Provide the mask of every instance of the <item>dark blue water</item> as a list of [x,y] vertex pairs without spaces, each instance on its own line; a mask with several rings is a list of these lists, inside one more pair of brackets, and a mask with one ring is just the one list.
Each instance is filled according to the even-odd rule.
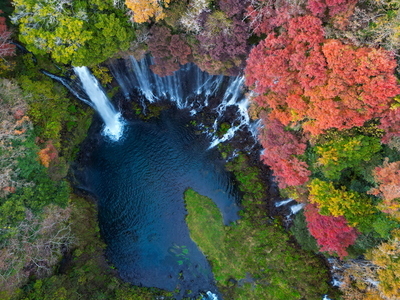
[[183,296],[194,296],[202,292],[210,291],[217,293],[210,267],[205,257],[190,238],[188,228],[185,221],[186,212],[183,197],[184,190],[191,187],[198,192],[213,199],[220,210],[226,224],[238,219],[238,198],[232,186],[229,175],[224,171],[223,163],[219,161],[215,150],[207,150],[210,141],[202,135],[196,135],[192,127],[188,125],[189,113],[184,110],[170,109],[163,112],[160,118],[146,122],[140,121],[132,121],[126,127],[123,139],[118,142],[112,142],[102,136],[92,146],[90,157],[85,167],[86,181],[86,188],[94,194],[98,201],[100,226],[102,235],[107,245],[107,255],[110,261],[117,269],[123,279],[134,284],[170,290],[178,290],[177,299]]

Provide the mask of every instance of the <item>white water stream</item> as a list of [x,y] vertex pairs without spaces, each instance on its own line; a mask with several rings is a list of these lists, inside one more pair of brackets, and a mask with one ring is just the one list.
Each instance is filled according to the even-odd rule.
[[90,99],[93,107],[99,114],[103,120],[105,124],[104,130],[104,134],[113,140],[119,140],[123,133],[124,123],[121,116],[121,113],[116,110],[101,87],[99,83],[95,77],[91,74],[87,67],[74,67],[74,71],[80,79],[84,89],[86,93]]
[[[291,215],[287,216],[288,217],[297,213],[304,207],[304,204],[302,203],[297,203],[295,204],[290,206]],[[290,198],[289,199],[283,200],[275,203],[275,207],[277,207],[284,206],[292,202],[295,202],[295,200]]]
[[[189,109],[192,115],[201,112],[203,108],[208,106],[210,98],[216,96],[221,98],[221,102],[215,109],[217,116],[213,125],[213,130],[209,134],[211,140],[209,148],[213,148],[219,144],[232,138],[239,129],[247,128],[253,132],[254,127],[247,112],[248,104],[248,99],[244,96],[243,89],[244,77],[227,77],[220,75],[210,75],[202,71],[193,64],[187,64],[170,76],[161,77],[153,73],[150,67],[151,63],[151,58],[145,58],[139,61],[132,57],[123,67],[115,63],[110,65],[114,77],[123,91],[126,98],[130,98],[130,94],[134,89],[138,89],[145,98],[150,102],[155,102],[167,99],[175,103],[178,108],[183,109]],[[237,117],[232,122],[231,127],[222,137],[218,137],[216,133],[223,117],[229,107],[235,107]],[[225,91],[221,96],[220,92],[221,90]],[[145,107],[146,103],[141,103]]]

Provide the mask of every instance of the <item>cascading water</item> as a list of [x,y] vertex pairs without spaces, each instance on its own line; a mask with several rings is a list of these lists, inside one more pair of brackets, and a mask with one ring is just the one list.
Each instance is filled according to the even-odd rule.
[[279,207],[287,204],[291,202],[294,202],[295,200],[290,198],[289,199],[280,201],[275,203],[275,207]]
[[294,199],[288,198],[290,199],[280,201],[275,203],[275,207],[279,207],[284,206],[292,202],[296,202],[296,204],[290,205],[290,215],[287,216],[288,219],[289,217],[290,219],[291,215],[295,215],[297,213],[302,209],[303,209],[304,205],[303,203],[297,203]]
[[[167,99],[175,103],[178,108],[192,108],[198,111],[207,104],[209,96],[216,93],[224,78],[222,75],[210,75],[201,71],[198,67],[193,64],[187,64],[170,76],[161,77],[151,71],[150,66],[153,63],[151,57],[146,57],[139,61],[132,57],[128,60],[120,61],[114,61],[109,65],[114,77],[123,91],[126,98],[130,98],[133,91],[138,89],[149,102],[153,102]],[[203,97],[201,103],[195,101],[194,97],[200,95]]]
[[230,139],[234,136],[236,132],[244,127],[249,127],[250,119],[247,111],[248,105],[248,100],[243,95],[242,90],[244,79],[244,77],[237,77],[229,84],[226,90],[221,102],[216,109],[218,113],[218,117],[216,118],[213,127],[215,133],[218,128],[218,124],[229,106],[237,106],[238,117],[233,121],[233,125],[236,121],[237,124],[233,126],[220,138],[213,136],[210,148],[214,147],[220,143]]
[[297,213],[302,209],[303,209],[304,205],[304,203],[300,203],[295,205],[294,205],[290,207],[291,211],[291,212],[293,215]]
[[[179,109],[189,109],[192,115],[199,113],[202,109],[208,105],[211,98],[214,96],[222,100],[215,109],[217,115],[210,131],[205,130],[211,140],[209,148],[213,148],[219,144],[232,138],[238,130],[246,128],[249,130],[254,127],[247,112],[248,105],[248,101],[243,93],[243,87],[244,77],[228,77],[220,75],[210,75],[202,71],[195,64],[187,64],[170,76],[161,77],[153,73],[150,68],[152,62],[150,56],[138,61],[132,57],[130,59],[122,62],[115,62],[109,65],[113,75],[122,89],[126,98],[131,98],[132,92],[138,90],[143,96],[142,105],[145,106],[145,100],[152,102],[167,100],[172,101]],[[233,107],[236,111],[236,118],[233,118],[231,127],[222,137],[218,137],[216,133],[219,125],[229,107]]]
[[217,295],[209,291],[208,291],[205,296],[202,297],[202,300],[217,300],[219,299]]
[[123,121],[121,117],[121,113],[115,110],[115,109],[100,86],[97,80],[89,71],[87,67],[74,67],[74,71],[79,78],[83,86],[83,88],[86,93],[91,101],[93,107],[99,114],[103,120],[105,125],[104,130],[105,135],[114,140],[119,140],[122,135],[124,126],[123,125]]

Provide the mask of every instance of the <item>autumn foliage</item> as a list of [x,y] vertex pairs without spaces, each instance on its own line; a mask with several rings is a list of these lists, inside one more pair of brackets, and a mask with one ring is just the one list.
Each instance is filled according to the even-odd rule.
[[[11,32],[9,31],[5,22],[6,21],[5,17],[0,17],[0,57],[10,56],[15,54],[15,45],[10,43]],[[0,9],[0,15],[3,13]]]
[[391,239],[385,243],[383,243],[378,247],[373,250],[368,256],[377,267],[378,279],[378,289],[383,297],[386,299],[399,299],[400,295],[400,262],[399,258],[400,252],[400,233],[399,228],[393,231]]
[[263,122],[264,128],[261,129],[259,139],[265,150],[261,156],[264,163],[271,167],[278,182],[280,188],[284,188],[288,186],[296,186],[301,185],[308,181],[309,174],[311,174],[306,163],[297,157],[303,154],[306,148],[306,144],[293,133],[285,130],[283,125],[279,120],[266,117],[264,117]]
[[238,75],[243,69],[249,50],[247,43],[247,39],[249,36],[248,25],[239,18],[230,19],[223,11],[218,11],[211,14],[203,13],[202,18],[200,23],[203,30],[196,36],[197,42],[193,45],[195,62],[201,69],[211,74]]
[[302,121],[303,129],[313,135],[317,135],[332,127],[340,130],[363,125],[367,120],[381,116],[389,111],[392,98],[400,93],[400,88],[393,73],[396,66],[396,61],[390,52],[381,49],[365,48],[356,48],[336,40],[325,40],[321,20],[312,16],[292,18],[281,35],[271,34],[251,51],[245,72],[247,85],[253,88],[260,95],[254,99],[262,107],[271,108],[271,117],[279,120],[285,125]]
[[383,212],[391,214],[400,219],[400,215],[399,211],[400,205],[399,201],[400,199],[400,161],[389,163],[388,159],[386,159],[382,166],[376,167],[373,173],[375,180],[378,185],[377,187],[370,190],[369,193],[382,198],[383,202],[378,206]]
[[164,6],[168,6],[170,0],[125,0],[126,6],[131,10],[132,14],[132,20],[137,23],[141,23],[149,21],[151,18],[155,18],[156,21],[163,19],[165,16],[164,10]]
[[173,72],[179,69],[181,65],[188,63],[191,53],[191,49],[184,39],[184,38],[177,34],[172,34],[168,28],[159,26],[153,26],[150,31],[150,37],[148,43],[149,49],[154,59],[155,64],[151,66],[152,70],[157,74],[161,76],[172,75]]
[[237,17],[242,18],[249,4],[250,4],[251,0],[218,0],[218,5],[222,11],[226,13],[228,17]]
[[[327,105],[333,108],[329,112],[331,116],[328,121],[320,120],[315,121],[320,123],[322,128],[335,127],[339,129],[350,128],[354,126],[362,126],[364,122],[375,117],[379,117],[389,112],[391,102],[393,97],[400,93],[400,89],[394,74],[396,63],[392,53],[381,49],[367,48],[356,48],[349,45],[345,45],[337,40],[329,40],[324,45],[322,50],[327,62],[329,73],[327,84],[314,91],[316,93],[310,95],[310,100],[315,104],[312,108],[310,116],[316,120],[319,112],[318,105]],[[337,118],[336,122],[333,118]]]
[[320,19],[310,16],[296,18],[290,21],[287,30],[280,35],[273,33],[269,34],[267,38],[259,43],[251,52],[247,64],[245,71],[246,79],[246,84],[252,88],[259,96],[254,99],[261,107],[271,108],[271,117],[280,120],[284,125],[288,125],[292,121],[299,121],[305,118],[308,107],[308,101],[303,96],[305,91],[324,84],[327,78],[326,69],[326,63],[322,54],[320,43],[324,41],[322,25]]
[[356,239],[359,234],[355,228],[349,226],[345,218],[341,216],[339,217],[327,216],[319,214],[318,206],[314,204],[308,204],[305,209],[304,213],[306,218],[308,228],[311,235],[316,239],[321,251],[325,251],[331,253],[337,253],[341,259],[348,255],[346,248],[354,244]]
[[314,16],[321,17],[327,17],[325,16],[333,17],[339,14],[345,13],[349,10],[354,9],[354,6],[357,2],[357,0],[308,0],[307,8],[311,11]]
[[379,127],[384,130],[385,130],[385,134],[382,139],[383,144],[384,143],[388,143],[391,139],[391,138],[400,136],[400,108],[395,108],[397,109],[392,109],[390,110],[385,114],[381,116],[380,121],[380,125]]
[[40,150],[38,153],[39,158],[42,165],[46,167],[49,167],[51,161],[55,160],[58,156],[58,152],[57,150],[52,143],[52,141],[50,140],[46,143],[46,147]]
[[253,32],[258,35],[266,34],[270,34],[274,29],[287,23],[291,19],[305,13],[305,8],[302,1],[297,1],[283,0],[281,1],[251,1],[252,3],[247,7],[247,11],[246,15],[249,20],[250,26]]
[[309,198],[310,202],[318,205],[320,214],[329,215],[337,217],[344,216],[351,226],[356,226],[358,225],[365,228],[365,224],[369,218],[375,211],[373,207],[371,199],[363,194],[354,191],[348,190],[344,187],[336,188],[332,182],[323,181],[319,179],[313,179],[309,185]]

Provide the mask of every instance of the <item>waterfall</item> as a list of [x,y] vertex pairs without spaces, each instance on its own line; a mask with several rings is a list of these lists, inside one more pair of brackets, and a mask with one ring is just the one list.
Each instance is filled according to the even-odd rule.
[[281,201],[275,203],[275,207],[279,207],[287,204],[295,200],[290,198],[289,199]]
[[99,114],[105,123],[104,134],[113,140],[118,140],[122,136],[123,130],[123,123],[120,112],[116,111],[103,90],[100,85],[96,78],[90,73],[87,67],[74,67],[74,71],[78,76],[81,81],[84,90],[90,99],[92,104],[94,108]]
[[[119,61],[113,61],[109,66],[114,77],[123,91],[126,98],[130,98],[131,93],[137,89],[149,102],[154,102],[167,99],[175,103],[178,108],[192,108],[198,111],[207,104],[208,98],[216,93],[221,86],[224,76],[220,75],[210,75],[202,71],[195,65],[191,63],[182,66],[180,70],[174,72],[173,75],[161,77],[151,71],[150,67],[153,62],[151,57],[146,57],[139,61],[131,56],[129,60]],[[195,100],[196,96],[203,96],[202,104]]]
[[[109,66],[113,76],[117,81],[125,97],[129,99],[138,92],[142,96],[141,101],[142,106],[146,109],[146,101],[153,102],[167,100],[173,102],[179,109],[188,109],[193,116],[202,111],[205,107],[209,107],[210,100],[217,98],[222,100],[213,111],[217,114],[212,128],[203,127],[203,131],[210,137],[210,148],[216,147],[219,143],[229,140],[240,130],[245,128],[250,131],[255,141],[259,122],[251,120],[247,112],[248,106],[248,101],[243,92],[244,76],[230,77],[219,75],[211,75],[202,71],[194,63],[188,63],[170,76],[161,77],[151,71],[152,58],[148,56],[138,62],[133,56],[129,59],[112,61]],[[74,67],[74,71],[81,81],[55,75],[45,70],[41,70],[44,74],[61,83],[76,97],[95,109],[99,113],[105,124],[104,134],[113,140],[117,140],[123,135],[124,123],[121,114],[114,108],[97,80],[90,72],[87,67]],[[217,134],[220,124],[225,117],[226,111],[232,107],[235,111],[236,117],[230,117],[231,127],[221,138]]]
[[79,78],[79,80],[72,80],[69,78],[56,75],[45,70],[41,70],[42,73],[57,81],[67,88],[74,96],[96,110],[103,120],[105,125],[103,133],[112,140],[116,141],[120,139],[123,133],[124,123],[120,112],[115,109],[97,80],[90,72],[87,67],[74,67],[74,71]]
[[202,300],[217,300],[219,299],[217,295],[209,291],[205,294],[207,295],[202,296]]
[[[304,204],[302,203],[297,203],[295,204],[290,206],[290,215],[286,217],[290,218],[291,215],[294,215],[300,211],[304,206]],[[285,206],[286,205],[292,202],[295,202],[295,200],[290,198],[289,199],[283,200],[275,203],[275,207]]]
[[215,133],[218,128],[218,124],[220,120],[223,116],[229,106],[236,106],[238,117],[233,121],[232,126],[221,139],[214,135],[210,146],[211,149],[220,143],[230,139],[234,136],[237,131],[245,126],[248,127],[250,126],[250,118],[247,112],[248,104],[248,99],[245,98],[242,92],[244,77],[237,77],[230,81],[228,87],[227,87],[221,102],[216,109],[218,116],[215,121],[213,127]]
[[[109,66],[114,77],[117,81],[127,99],[130,99],[133,92],[138,91],[143,97],[141,106],[146,107],[145,101],[154,102],[165,100],[175,103],[178,108],[183,109],[189,109],[191,114],[194,115],[200,112],[209,105],[209,102],[212,97],[222,98],[221,103],[213,110],[218,114],[211,129],[202,128],[209,136],[211,141],[209,148],[213,148],[219,144],[232,138],[238,130],[254,128],[247,112],[248,104],[248,100],[244,95],[243,90],[244,76],[230,77],[219,75],[211,75],[202,71],[193,63],[186,64],[169,76],[161,77],[151,71],[152,58],[146,57],[139,61],[132,57],[130,59],[122,61],[113,61]],[[231,128],[221,137],[218,137],[216,133],[227,109],[231,107],[235,108],[237,117],[232,120]]]
[[291,212],[293,215],[300,211],[304,206],[304,203],[298,203],[300,204],[292,205],[290,208]]

